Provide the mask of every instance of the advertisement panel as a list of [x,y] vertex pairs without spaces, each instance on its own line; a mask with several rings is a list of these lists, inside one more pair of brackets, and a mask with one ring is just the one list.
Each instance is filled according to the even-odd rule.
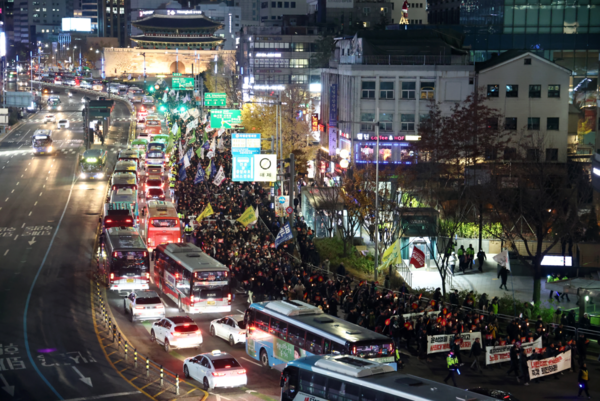
[[337,145],[338,129],[335,127],[329,127],[329,155],[331,156],[335,156],[336,154]]
[[227,109],[213,109],[210,113],[210,124],[211,128],[224,128],[228,129],[238,127],[242,125],[241,110]]
[[555,357],[548,358],[540,360],[531,360],[527,361],[529,375],[531,380],[560,372],[571,368],[571,350],[561,353]]
[[73,31],[82,32],[92,32],[91,22],[91,18],[62,18],[62,31],[67,32]]
[[194,88],[194,78],[192,77],[179,77],[175,76],[173,77],[172,78],[172,89],[175,90],[193,90]]
[[[510,361],[510,349],[512,348],[512,344],[508,345],[502,346],[491,346],[485,347],[486,365],[496,364],[504,362]],[[527,357],[533,353],[534,349],[542,347],[542,341],[541,337],[533,342],[524,343],[520,346],[525,350]]]
[[284,341],[278,338],[273,336],[273,341],[274,357],[281,360],[285,361],[286,363],[302,357],[306,356],[306,352],[298,347]]
[[[449,352],[451,349],[450,344],[454,337],[453,333],[450,335],[443,335],[427,336],[427,354],[430,354],[444,352]],[[473,333],[464,333],[460,334],[463,341],[461,343],[461,351],[470,350],[473,344],[478,337],[481,342],[481,332],[475,332]]]
[[330,88],[329,99],[329,122],[330,126],[337,127],[338,115],[338,84],[331,84]]
[[232,133],[231,136],[231,150],[233,154],[259,154],[261,150],[261,133]]

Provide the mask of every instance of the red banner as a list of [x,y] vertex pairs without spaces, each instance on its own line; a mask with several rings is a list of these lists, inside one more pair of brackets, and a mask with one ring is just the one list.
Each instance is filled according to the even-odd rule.
[[425,255],[421,250],[414,246],[412,255],[410,260],[410,264],[411,264],[416,268],[420,268],[424,267],[425,263]]

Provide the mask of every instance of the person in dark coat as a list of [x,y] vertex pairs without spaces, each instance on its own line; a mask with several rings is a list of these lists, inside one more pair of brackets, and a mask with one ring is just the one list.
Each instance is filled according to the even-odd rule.
[[511,366],[508,372],[507,371],[507,375],[511,375],[509,374],[514,371],[517,379],[517,382],[520,383],[519,374],[520,368],[519,364],[520,350],[520,344],[521,343],[517,342],[511,347],[510,352],[510,358]]
[[502,283],[499,288],[502,289],[503,286],[508,292],[507,283],[508,276],[509,270],[504,266],[502,266],[500,271],[498,274],[498,278],[501,278],[502,282]]
[[476,337],[475,341],[472,346],[470,352],[470,357],[474,358],[472,363],[470,367],[473,369],[477,368],[481,374],[483,372],[479,362],[479,357],[480,357],[482,353],[482,349],[480,341],[480,339]]

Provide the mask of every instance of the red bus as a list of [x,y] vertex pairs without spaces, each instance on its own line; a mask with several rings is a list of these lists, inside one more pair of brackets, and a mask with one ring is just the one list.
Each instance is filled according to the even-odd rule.
[[183,244],[172,244],[160,245],[154,250],[156,259],[154,270],[155,282],[158,286],[160,291],[176,302],[180,310],[190,313],[201,313],[230,312],[232,296],[229,285],[229,269],[194,245],[187,243]]
[[148,200],[144,206],[145,212],[145,221],[144,230],[146,242],[150,250],[161,244],[176,243],[182,243],[181,223],[177,215],[175,205],[171,202],[155,200]]

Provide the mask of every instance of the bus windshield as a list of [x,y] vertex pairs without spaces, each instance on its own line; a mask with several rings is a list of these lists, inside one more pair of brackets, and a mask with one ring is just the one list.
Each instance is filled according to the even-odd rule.
[[47,138],[43,139],[38,139],[34,140],[33,145],[35,147],[44,147],[49,145],[53,142],[52,141],[50,138]]

